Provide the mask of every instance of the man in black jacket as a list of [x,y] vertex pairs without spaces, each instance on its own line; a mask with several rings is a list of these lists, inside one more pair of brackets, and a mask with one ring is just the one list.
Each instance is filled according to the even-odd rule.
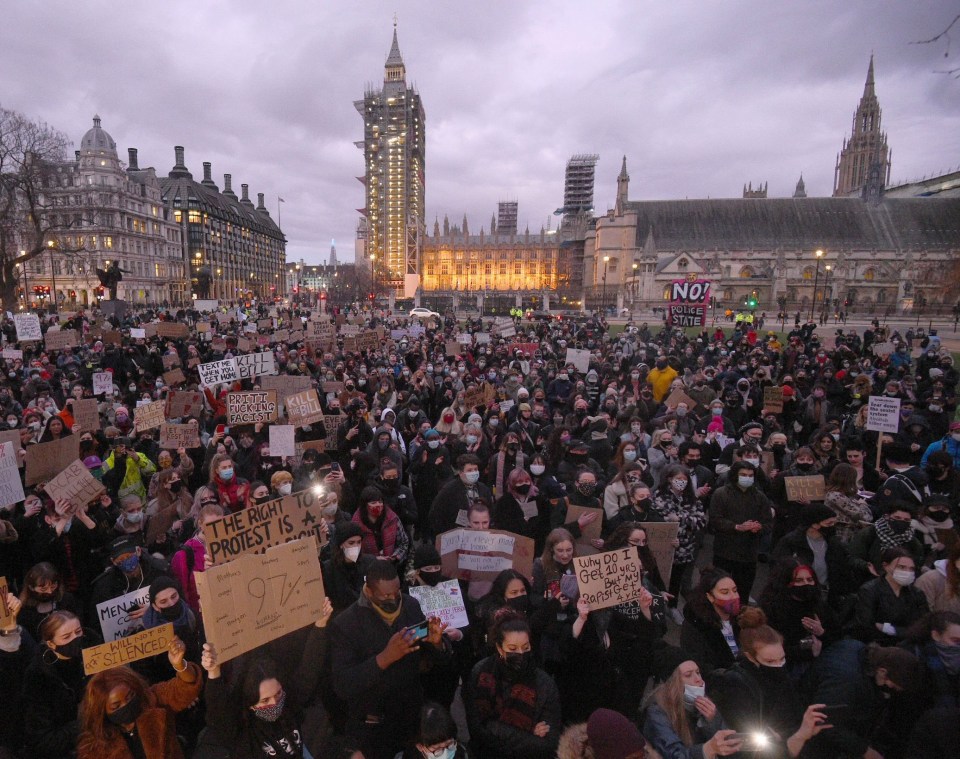
[[435,658],[448,656],[442,633],[445,626],[436,618],[426,621],[418,601],[400,591],[400,581],[392,562],[378,561],[369,568],[360,598],[332,621],[330,627],[330,646],[333,686],[337,695],[348,702],[346,733],[362,743],[364,755],[373,759],[391,759],[413,739],[418,728],[423,692],[419,677],[422,665],[429,666]]
[[457,459],[457,475],[443,486],[433,501],[430,512],[430,525],[435,536],[458,527],[469,527],[467,515],[471,502],[482,499],[491,509],[494,501],[491,491],[485,484],[479,482],[480,470],[480,459],[472,454],[462,454]]

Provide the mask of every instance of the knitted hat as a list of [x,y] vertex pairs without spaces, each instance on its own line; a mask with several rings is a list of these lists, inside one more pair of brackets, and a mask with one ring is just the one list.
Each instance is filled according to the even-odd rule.
[[413,565],[414,569],[420,569],[424,567],[440,565],[441,561],[440,555],[434,545],[427,543],[418,546],[414,553]]
[[624,759],[635,756],[643,757],[646,743],[635,724],[618,712],[608,709],[597,709],[590,716],[587,722],[587,733],[590,747],[596,759]]
[[428,440],[435,439],[439,439],[440,435],[438,431],[434,429],[429,429],[424,435],[424,439]]
[[169,589],[173,589],[180,593],[182,593],[179,583],[171,577],[164,575],[160,575],[154,579],[149,588],[149,598],[151,603],[154,603],[157,595],[164,590]]
[[817,523],[836,517],[835,512],[825,505],[817,503],[813,503],[802,508],[799,516],[801,524],[805,527],[809,527]]
[[669,645],[664,645],[656,650],[654,669],[654,676],[658,681],[664,682],[669,679],[680,664],[693,658],[677,647]]
[[359,525],[351,521],[336,524],[334,539],[338,548],[351,537],[362,537],[362,531]]

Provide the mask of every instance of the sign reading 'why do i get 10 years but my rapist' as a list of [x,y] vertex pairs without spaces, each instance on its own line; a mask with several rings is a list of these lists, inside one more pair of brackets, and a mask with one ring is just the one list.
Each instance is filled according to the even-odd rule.
[[640,595],[642,575],[641,562],[633,546],[590,556],[574,558],[575,573],[580,593],[589,603],[591,611],[611,607],[634,600]]

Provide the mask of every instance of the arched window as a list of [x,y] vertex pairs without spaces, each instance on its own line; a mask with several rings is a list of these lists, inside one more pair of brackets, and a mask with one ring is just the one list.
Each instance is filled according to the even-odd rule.
[[679,269],[687,269],[689,265],[689,261],[685,258],[680,258],[677,264],[677,265]]
[[670,287],[666,287],[663,292],[663,300],[668,302],[671,298],[671,292],[672,288]]
[[874,281],[876,276],[876,271],[872,268],[868,268],[864,273],[864,279],[867,281]]
[[740,278],[751,278],[755,276],[754,270],[750,266],[745,266],[740,270],[739,275]]
[[880,290],[877,295],[877,304],[881,304],[886,302],[886,290]]
[[804,268],[802,272],[802,278],[806,280],[810,280],[814,279],[815,274],[814,267],[809,267]]

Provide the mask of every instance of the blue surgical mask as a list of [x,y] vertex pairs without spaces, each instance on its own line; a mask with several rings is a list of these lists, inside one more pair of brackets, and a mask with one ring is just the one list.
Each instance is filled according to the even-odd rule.
[[231,468],[220,471],[220,478],[224,481],[228,481],[232,480],[235,471]]
[[754,485],[754,481],[755,481],[753,476],[738,476],[738,484],[741,488],[746,489]]
[[134,554],[119,563],[117,565],[120,570],[126,574],[129,574],[135,571],[139,565],[139,555]]
[[426,759],[454,759],[458,746],[456,742],[454,744],[446,748],[433,752],[426,752],[425,755]]
[[636,459],[637,455],[637,450],[623,450],[623,456],[624,460],[632,462]]
[[480,475],[480,471],[473,471],[469,472],[464,472],[464,479],[467,484],[475,484],[478,482]]
[[696,698],[705,696],[705,686],[698,686],[690,684],[684,684],[684,702],[692,707]]

